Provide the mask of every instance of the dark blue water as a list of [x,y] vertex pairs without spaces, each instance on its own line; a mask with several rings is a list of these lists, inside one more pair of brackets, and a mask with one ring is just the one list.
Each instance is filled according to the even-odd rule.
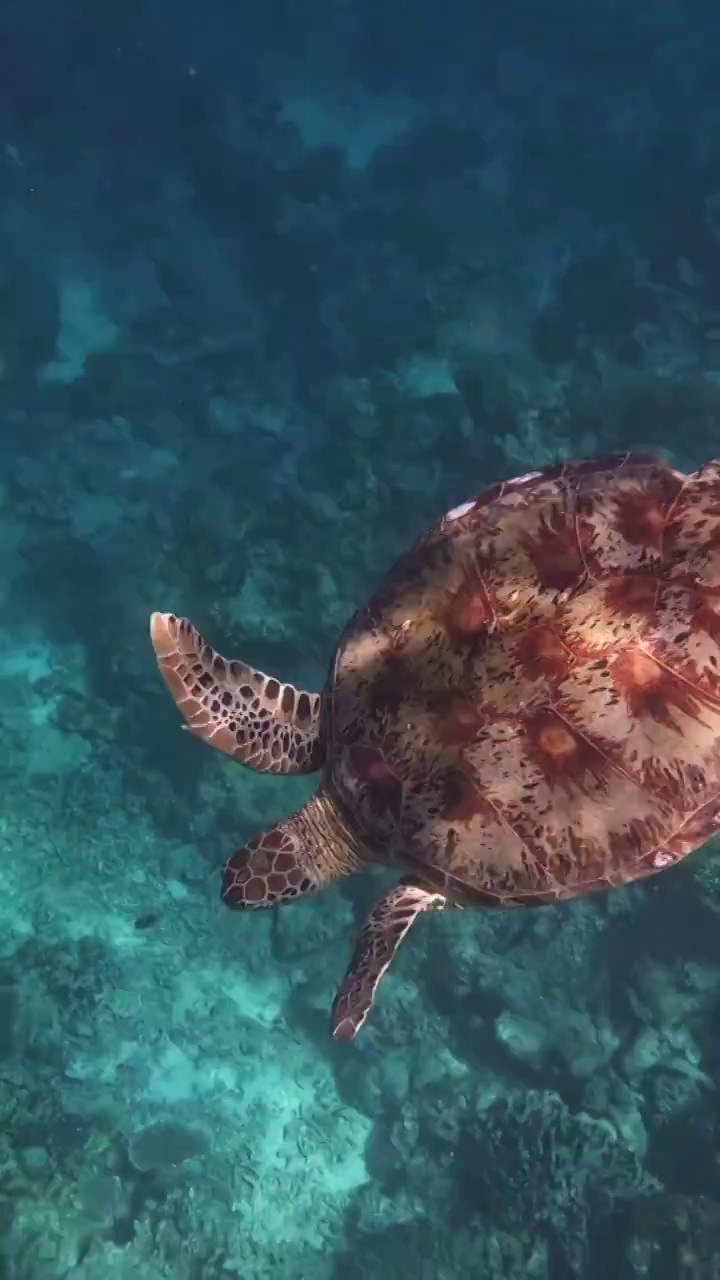
[[0,20],[0,1280],[716,1280],[720,1275],[720,879],[713,845],[647,883],[535,912],[449,912],[418,920],[356,1041],[332,1041],[328,1014],[362,920],[395,876],[382,869],[345,879],[287,909],[233,914],[220,903],[221,866],[235,848],[306,800],[316,780],[252,772],[185,734],[154,663],[147,627],[152,609],[188,616],[222,652],[309,690],[320,690],[342,628],[390,563],[434,519],[495,481],[573,457],[651,449],[685,472],[720,453],[720,16],[708,0],[477,2],[473,0],[247,0],[122,0],[4,0]]

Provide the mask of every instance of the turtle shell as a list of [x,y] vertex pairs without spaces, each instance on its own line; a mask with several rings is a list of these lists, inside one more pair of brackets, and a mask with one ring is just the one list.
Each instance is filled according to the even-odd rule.
[[720,463],[713,462],[686,476],[651,456],[629,454],[552,467],[497,485],[440,519],[388,575],[341,637],[330,682],[328,784],[358,835],[378,860],[404,863],[459,902],[485,905],[547,902],[625,883],[673,865],[720,827]]

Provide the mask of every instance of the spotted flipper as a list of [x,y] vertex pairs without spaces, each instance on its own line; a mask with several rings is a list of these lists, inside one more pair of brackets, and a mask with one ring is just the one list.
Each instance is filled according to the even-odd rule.
[[424,911],[442,909],[446,904],[446,898],[435,890],[423,887],[412,879],[404,879],[388,891],[374,906],[358,938],[351,962],[333,1004],[331,1025],[334,1039],[353,1040],[368,1017],[380,981],[391,962],[397,948],[420,913]]
[[171,694],[183,716],[189,731],[255,771],[279,774],[302,774],[317,771],[322,765],[324,757],[322,734],[321,695],[299,691],[240,662],[227,660],[210,647],[191,623],[172,614],[154,613],[151,618],[151,637],[160,670]]

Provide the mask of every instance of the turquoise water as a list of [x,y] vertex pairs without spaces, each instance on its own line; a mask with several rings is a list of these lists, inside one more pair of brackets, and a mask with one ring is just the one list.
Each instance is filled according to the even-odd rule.
[[240,844],[305,801],[315,780],[255,774],[185,734],[155,664],[147,628],[152,609],[187,615],[222,652],[309,690],[320,689],[342,628],[385,569],[430,522],[492,482],[572,456],[649,448],[687,471],[720,452],[720,20],[710,4],[491,3],[372,0],[189,4],[8,0],[0,13],[0,877],[0,1280],[707,1280],[720,1277],[720,941],[720,884],[712,846],[651,882],[536,912],[444,912],[417,921],[355,1042],[332,1041],[329,1010],[365,914],[396,877],[382,867],[277,911],[230,913],[219,899],[223,863]]

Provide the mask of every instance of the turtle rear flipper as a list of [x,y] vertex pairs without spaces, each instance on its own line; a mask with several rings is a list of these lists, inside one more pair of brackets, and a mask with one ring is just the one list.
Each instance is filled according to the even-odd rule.
[[151,637],[159,668],[190,732],[255,771],[279,774],[301,774],[314,772],[321,768],[325,754],[322,732],[321,695],[298,690],[239,661],[227,660],[210,647],[191,623],[172,614],[154,613],[151,618]]
[[374,906],[360,934],[347,972],[333,1004],[331,1025],[333,1038],[343,1040],[354,1039],[368,1016],[380,981],[389,966],[398,947],[421,912],[442,909],[446,904],[446,898],[436,890],[424,886],[412,878],[405,878],[387,892]]

